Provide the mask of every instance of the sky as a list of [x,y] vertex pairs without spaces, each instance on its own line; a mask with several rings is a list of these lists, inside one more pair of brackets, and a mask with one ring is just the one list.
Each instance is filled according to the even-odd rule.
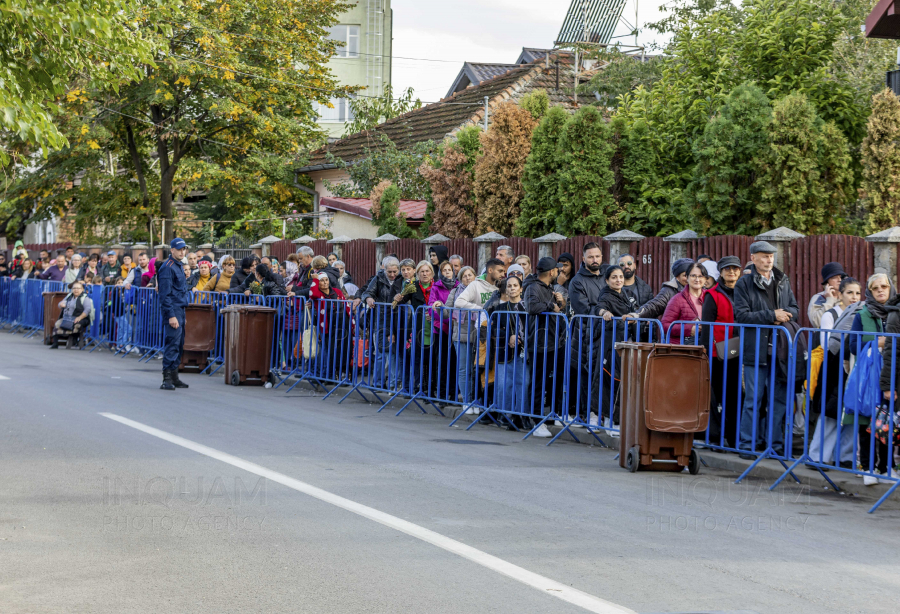
[[[456,0],[440,2],[433,0],[390,0],[393,11],[393,69],[392,82],[395,94],[413,86],[417,96],[424,102],[436,101],[445,96],[465,61],[480,62],[514,63],[523,47],[550,48],[558,34],[571,0]],[[658,8],[666,0],[627,0],[622,15],[633,24],[635,17],[635,5],[637,1],[639,26],[657,20],[661,14]],[[645,45],[655,40],[655,32],[639,34],[638,43]],[[631,29],[620,23],[615,35],[627,34]],[[634,37],[618,39],[625,44],[633,44]]]

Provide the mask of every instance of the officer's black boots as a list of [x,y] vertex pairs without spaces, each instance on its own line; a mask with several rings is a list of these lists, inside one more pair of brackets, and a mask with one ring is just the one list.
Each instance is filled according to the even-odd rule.
[[163,373],[163,382],[159,389],[168,390],[175,390],[175,386],[173,382],[172,371],[165,370]]
[[189,388],[188,384],[187,384],[180,380],[177,368],[176,370],[171,371],[172,377],[172,382],[175,388]]

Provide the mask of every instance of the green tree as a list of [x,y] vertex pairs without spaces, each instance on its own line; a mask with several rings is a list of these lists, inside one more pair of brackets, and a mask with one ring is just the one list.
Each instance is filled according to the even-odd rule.
[[531,113],[534,119],[539,120],[546,114],[550,105],[549,96],[545,89],[538,89],[528,93],[520,99],[519,104],[520,106]]
[[770,102],[761,89],[752,84],[743,84],[732,90],[724,104],[705,127],[702,137],[695,142],[693,147],[696,164],[693,169],[693,177],[684,194],[686,205],[692,209],[693,215],[703,233],[709,235],[740,234],[754,234],[759,232],[756,208],[760,198],[761,187],[757,181],[758,171],[757,160],[768,146],[767,126],[771,120],[772,111]]
[[556,221],[560,214],[559,172],[561,164],[559,141],[569,115],[562,107],[554,106],[545,115],[532,134],[531,151],[526,161],[521,182],[524,192],[520,214],[515,225],[516,236],[535,237],[556,231]]
[[350,164],[339,158],[329,156],[329,160],[339,168],[346,170],[349,175],[349,181],[337,184],[326,184],[331,192],[340,197],[366,198],[377,184],[387,179],[399,188],[402,199],[421,200],[430,200],[430,189],[427,180],[417,171],[423,163],[434,164],[439,158],[437,144],[432,141],[415,143],[412,147],[401,149],[386,135],[382,134]]
[[[287,211],[291,203],[308,202],[304,194],[294,188],[291,169],[305,150],[322,140],[322,131],[316,123],[313,102],[327,103],[332,97],[349,95],[349,89],[340,87],[325,65],[334,52],[334,42],[327,38],[327,29],[349,5],[335,0],[324,0],[313,5],[284,0],[237,0],[224,4],[188,0],[173,7],[173,16],[145,11],[131,22],[161,50],[154,64],[142,63],[134,79],[118,90],[93,81],[71,84],[59,121],[64,122],[70,146],[54,155],[22,181],[17,198],[37,205],[36,219],[66,212],[70,206],[93,225],[114,223],[108,213],[147,218],[159,215],[166,220],[166,236],[172,236],[175,194],[203,192],[228,203],[231,220],[258,214],[261,209],[277,214]],[[70,185],[77,173],[81,181]]]
[[492,113],[489,129],[480,135],[484,153],[476,162],[474,189],[478,211],[476,232],[482,233],[492,231],[505,235],[511,234],[513,226],[519,215],[523,192],[521,180],[526,160],[531,148],[531,135],[537,123],[530,112],[511,102],[504,102]]
[[862,144],[862,180],[859,191],[862,204],[868,215],[868,232],[876,232],[900,224],[900,99],[889,90],[885,89],[873,98],[873,110],[868,120],[866,137]]
[[648,90],[658,81],[662,74],[663,61],[661,56],[653,56],[643,59],[639,56],[625,54],[617,50],[613,49],[599,54],[597,59],[605,64],[588,82],[579,86],[579,94],[597,97],[597,106],[611,108],[618,107],[625,94],[631,92],[641,85]]
[[365,130],[369,130],[390,119],[422,107],[421,99],[414,98],[414,91],[412,87],[408,88],[395,99],[391,85],[385,85],[383,95],[376,97],[358,95],[350,99],[350,107],[353,120],[345,125],[344,136],[352,135]]
[[[67,135],[60,130],[57,121],[60,108],[57,100],[75,87],[75,81],[87,81],[99,87],[115,89],[131,80],[140,78],[143,65],[153,65],[153,55],[159,46],[154,34],[141,26],[141,21],[152,13],[161,18],[169,14],[165,3],[154,0],[82,0],[78,2],[60,2],[48,0],[6,0],[0,7],[3,25],[0,29],[0,127],[9,132],[3,141],[18,139],[44,151],[44,156],[69,144]],[[9,163],[9,157],[5,146],[0,152],[0,163]]]
[[803,233],[812,234],[824,234],[842,230],[846,224],[847,207],[852,188],[851,160],[847,141],[833,123],[823,121],[817,116],[814,106],[801,94],[792,94],[776,101],[773,106],[772,120],[767,127],[769,145],[758,161],[761,172],[759,182],[762,188],[758,210],[760,226],[765,229],[784,225]]
[[568,235],[602,235],[619,224],[618,213],[612,191],[615,180],[612,165],[615,148],[611,142],[612,136],[611,129],[601,113],[596,107],[588,106],[580,109],[566,121],[559,139],[560,160],[558,173],[560,213],[557,223],[558,232]]
[[385,234],[392,234],[400,238],[412,238],[416,235],[411,228],[407,225],[405,217],[399,210],[399,203],[401,196],[399,188],[395,185],[381,186],[381,194],[373,193],[373,203],[377,202],[379,206],[372,209],[373,217],[372,224],[377,226],[379,236]]
[[[645,152],[650,149],[659,168],[651,172],[659,176],[631,177],[631,186],[642,185],[654,192],[654,198],[641,201],[658,210],[638,212],[643,219],[662,218],[668,212],[684,212],[683,192],[693,177],[694,143],[701,138],[707,123],[724,103],[729,92],[742,83],[755,82],[771,101],[794,92],[803,93],[813,105],[819,117],[834,122],[853,144],[859,143],[863,135],[867,110],[857,102],[858,97],[849,79],[831,70],[835,44],[846,32],[847,20],[833,4],[806,0],[746,0],[736,12],[730,8],[714,10],[696,21],[685,21],[676,32],[659,80],[649,89],[641,87],[622,97],[618,113],[626,122],[630,133],[638,121],[646,122],[647,132],[640,143]],[[655,232],[665,232],[661,226]]]

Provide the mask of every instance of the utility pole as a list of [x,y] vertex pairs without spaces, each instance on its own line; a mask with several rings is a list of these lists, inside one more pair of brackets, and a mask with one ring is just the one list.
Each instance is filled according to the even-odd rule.
[[489,97],[484,95],[484,111],[483,130],[487,133],[489,122]]

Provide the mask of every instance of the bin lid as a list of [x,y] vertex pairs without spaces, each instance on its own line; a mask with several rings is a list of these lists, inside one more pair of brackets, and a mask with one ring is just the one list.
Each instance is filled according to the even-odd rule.
[[220,310],[220,313],[242,313],[251,312],[266,313],[266,312],[277,313],[276,309],[270,307],[258,305],[237,304],[231,305]]
[[214,305],[208,303],[204,304],[191,303],[185,306],[185,310],[209,310],[213,309]]

